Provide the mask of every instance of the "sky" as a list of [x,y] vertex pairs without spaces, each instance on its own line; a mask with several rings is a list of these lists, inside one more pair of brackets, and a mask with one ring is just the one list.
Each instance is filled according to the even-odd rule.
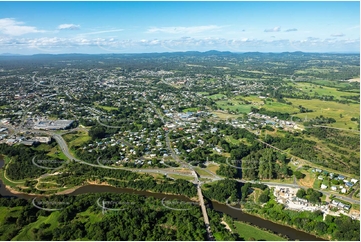
[[27,54],[46,54],[79,53],[95,54],[106,53],[138,53],[215,50],[237,52],[291,52],[295,51],[312,52],[360,52],[360,1],[341,2],[329,1],[315,2],[311,1],[299,2],[292,1],[276,2],[239,1],[223,2],[139,2],[135,1],[125,2],[0,2],[0,53]]

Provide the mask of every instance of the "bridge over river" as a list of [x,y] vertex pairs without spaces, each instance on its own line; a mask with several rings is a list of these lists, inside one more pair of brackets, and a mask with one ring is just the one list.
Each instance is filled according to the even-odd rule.
[[192,169],[192,174],[193,174],[195,178],[195,182],[197,187],[197,191],[201,208],[207,232],[207,239],[210,241],[215,241],[215,240],[211,231],[210,225],[208,217],[207,212],[204,201],[201,189],[201,182],[199,181],[197,173],[193,170]]

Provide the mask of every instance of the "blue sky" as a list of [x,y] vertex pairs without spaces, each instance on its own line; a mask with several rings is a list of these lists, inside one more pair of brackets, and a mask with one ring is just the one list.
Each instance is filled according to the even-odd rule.
[[39,53],[121,53],[166,52],[195,50],[200,51],[214,50],[238,52],[258,51],[263,52],[301,51],[310,52],[360,52],[360,3],[356,1],[348,2],[298,2],[288,1],[286,2],[0,2],[0,53],[34,54]]

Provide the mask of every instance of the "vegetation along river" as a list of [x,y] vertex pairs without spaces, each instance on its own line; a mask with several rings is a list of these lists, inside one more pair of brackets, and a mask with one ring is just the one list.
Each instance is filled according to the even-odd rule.
[[[248,222],[262,228],[266,228],[279,234],[287,235],[291,240],[299,240],[308,241],[323,240],[310,234],[305,233],[289,227],[274,223],[270,221],[248,214],[244,213],[241,211],[233,209],[224,204],[212,201],[210,206],[217,212],[221,212],[227,214],[237,220],[240,221]],[[166,198],[167,199],[176,199],[187,202],[192,202],[189,198],[179,195],[172,195],[159,193],[155,193],[144,191],[137,191],[132,189],[122,188],[117,188],[109,186],[91,185],[87,185],[77,189],[68,195],[77,195],[87,193],[100,193],[104,192],[117,193],[131,193],[146,196],[151,196],[160,199]],[[8,190],[0,179],[0,194],[3,196],[13,196],[26,199],[34,198],[36,195],[19,194],[15,194]],[[4,165],[4,161],[0,158],[0,168]],[[42,195],[37,195],[40,197]]]

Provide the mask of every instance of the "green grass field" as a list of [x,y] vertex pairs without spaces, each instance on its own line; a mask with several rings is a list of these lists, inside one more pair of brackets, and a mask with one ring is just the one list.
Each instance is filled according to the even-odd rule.
[[[39,229],[41,224],[50,224],[50,227],[45,229],[47,231],[51,231],[55,229],[58,225],[58,218],[60,214],[60,211],[56,211],[47,216],[41,216],[34,222],[27,225],[22,228],[19,232],[12,240],[17,241],[31,241],[36,239],[32,231],[35,228]],[[90,212],[90,209],[87,210],[76,215],[75,219],[85,223],[95,223],[101,221],[102,217],[101,211],[97,212]],[[22,208],[20,207],[10,208],[4,207],[0,207],[0,225],[5,217],[10,213],[14,216],[16,216],[16,212]],[[87,239],[84,238],[80,240]]]
[[86,131],[79,131],[75,134],[67,134],[63,135],[63,137],[68,144],[69,147],[73,147],[80,146],[91,139],[91,138]]
[[95,104],[95,108],[96,107],[100,108],[106,111],[117,110],[118,110],[118,107],[106,106],[101,105],[97,104]]
[[168,178],[169,177],[176,179],[183,179],[189,181],[195,180],[194,179],[194,177],[189,176],[185,176],[174,174],[168,174]]
[[195,167],[194,170],[201,176],[212,176],[212,175],[202,169],[198,167]]
[[303,92],[311,96],[312,96],[316,93],[321,96],[324,95],[333,96],[338,99],[345,99],[340,97],[343,96],[354,96],[357,94],[349,92],[339,91],[335,88],[325,86],[321,86],[316,84],[300,82],[298,82],[296,83],[298,84],[293,86],[295,87],[303,90],[300,90],[300,93]]
[[[356,117],[360,116],[360,104],[344,104],[331,101],[323,101],[316,99],[309,100],[288,98],[287,100],[294,104],[301,105],[309,109],[313,110],[313,112],[303,113],[298,114],[294,115],[304,120],[308,119],[309,120],[318,116],[323,115],[324,117],[333,118],[337,121],[327,126],[333,127],[347,129],[351,126],[353,130],[357,128],[357,123],[350,121],[352,117]],[[340,113],[343,117],[341,119]]]
[[233,119],[235,119],[242,116],[241,114],[237,115],[225,113],[217,111],[212,111],[211,113],[217,116],[218,119],[226,120],[230,118]]
[[206,169],[207,169],[212,172],[216,174],[216,172],[219,168],[219,165],[213,164],[209,164]]
[[316,179],[313,185],[313,188],[316,189],[320,189],[320,187],[323,181],[322,181],[318,179]]
[[[232,99],[228,100],[216,101],[217,107],[222,109],[225,110],[230,109],[228,110],[234,111],[238,111],[244,113],[249,113],[251,109],[252,105],[240,104],[238,104],[242,102]],[[228,103],[232,103],[234,105],[229,105]]]
[[[6,173],[5,168],[4,166],[1,170],[0,168],[0,180],[2,180],[2,182],[6,185],[13,187],[19,186],[23,186],[25,181],[25,180],[14,181],[6,178],[4,173]],[[10,159],[6,156],[4,156],[4,160],[6,165],[10,162]]]
[[238,221],[234,221],[236,227],[235,232],[238,233],[241,238],[242,238],[246,241],[249,241],[252,237],[256,240],[275,241],[285,241],[287,240],[279,236],[266,231],[264,231],[260,229],[250,225]]
[[[38,220],[34,222],[27,225],[21,229],[17,236],[16,236],[11,240],[18,241],[28,241],[35,240],[35,238],[32,232],[32,229],[35,228],[39,228],[39,227],[42,223],[46,223],[48,217],[46,217],[40,216]],[[53,213],[49,216],[50,217],[51,217]]]
[[299,111],[299,109],[297,107],[297,105],[289,105],[284,103],[280,103],[275,101],[271,102],[270,101],[266,101],[266,104],[262,106],[264,108],[269,111],[285,113],[290,113],[290,114],[294,113],[298,113]]
[[195,108],[190,108],[184,109],[181,111],[186,113],[187,112],[197,112],[198,110],[198,108],[194,107]]
[[41,144],[37,146],[32,148],[32,149],[40,151],[44,151],[47,152],[47,156],[49,156],[53,158],[63,160],[67,160],[67,158],[61,150],[58,144],[54,147],[50,146],[52,145],[45,144]]

